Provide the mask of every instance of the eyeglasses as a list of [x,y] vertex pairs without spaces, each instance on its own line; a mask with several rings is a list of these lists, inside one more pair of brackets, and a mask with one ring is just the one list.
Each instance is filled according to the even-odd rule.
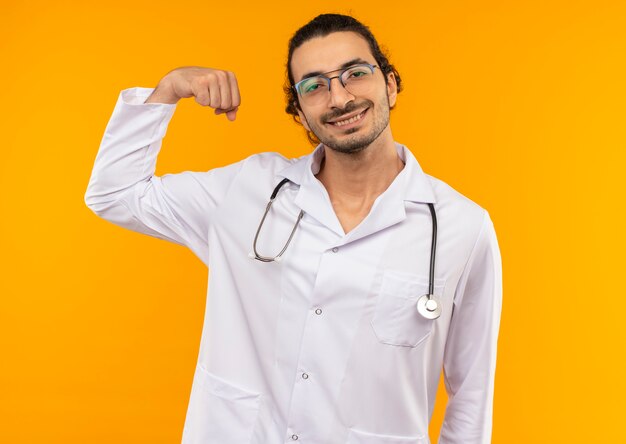
[[321,103],[329,97],[332,79],[339,78],[342,85],[351,95],[360,95],[369,92],[374,82],[374,69],[379,66],[365,63],[350,66],[342,70],[338,76],[328,77],[324,74],[340,71],[335,70],[322,74],[304,79],[292,86],[300,97],[302,102],[307,105],[316,105]]

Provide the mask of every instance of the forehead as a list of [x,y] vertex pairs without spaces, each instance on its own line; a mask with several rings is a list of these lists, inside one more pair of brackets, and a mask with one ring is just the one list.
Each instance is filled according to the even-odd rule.
[[374,57],[366,40],[360,34],[353,32],[335,32],[322,37],[316,37],[305,42],[292,53],[291,66],[293,77],[296,82],[300,80],[305,73],[314,72],[325,72],[337,69],[344,63],[355,58],[360,58],[371,63],[375,63]]

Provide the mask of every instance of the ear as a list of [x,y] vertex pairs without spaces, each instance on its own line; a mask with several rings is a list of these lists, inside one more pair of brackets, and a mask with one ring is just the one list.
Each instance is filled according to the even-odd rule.
[[396,81],[395,76],[391,71],[387,76],[387,92],[389,100],[389,104],[390,108],[394,106],[396,102],[397,94],[397,85]]
[[307,131],[311,131],[305,116],[300,107],[296,105],[296,109],[298,113],[299,117],[301,123]]

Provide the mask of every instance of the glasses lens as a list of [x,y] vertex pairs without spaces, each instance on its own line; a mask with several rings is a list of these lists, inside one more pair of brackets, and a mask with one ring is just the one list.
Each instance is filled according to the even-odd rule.
[[350,93],[355,94],[359,94],[367,92],[373,84],[373,69],[368,65],[356,65],[349,68],[342,73],[342,82]]
[[[374,82],[373,79],[374,68],[366,64],[359,64],[349,67],[341,72],[341,82],[348,91],[352,94],[363,94],[369,92]],[[295,86],[301,98],[302,102],[312,106],[324,102],[329,96],[329,78],[321,75],[302,80]],[[331,77],[332,80],[337,77]]]
[[324,78],[320,77],[314,77],[303,80],[301,83],[300,81],[298,88],[301,96],[304,100],[314,100],[315,97],[324,95],[324,93],[328,91],[328,86],[327,82]]

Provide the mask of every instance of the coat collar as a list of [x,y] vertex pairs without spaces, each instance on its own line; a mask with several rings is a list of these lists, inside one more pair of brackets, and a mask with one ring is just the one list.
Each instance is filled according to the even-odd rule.
[[325,155],[324,146],[320,143],[312,153],[295,159],[292,164],[278,172],[277,175],[288,179],[299,186],[299,190],[295,200],[296,205],[340,236],[345,238],[345,243],[372,233],[401,221],[406,217],[405,208],[405,201],[421,203],[436,203],[435,196],[429,179],[410,150],[405,146],[396,142],[396,147],[399,157],[405,162],[405,166],[385,192],[377,198],[367,218],[357,227],[346,235],[335,213],[326,189],[315,176],[319,171],[321,162]]
[[[394,181],[400,181],[404,182],[404,186],[403,199],[408,201],[424,203],[436,203],[434,192],[428,178],[422,169],[412,152],[405,146],[396,142],[396,148],[399,156],[405,163],[405,167],[400,173]],[[281,177],[287,178],[292,182],[300,186],[305,183],[309,184],[316,181],[315,175],[319,172],[321,162],[325,155],[323,144],[319,144],[312,153],[298,158],[291,164],[277,173]]]

